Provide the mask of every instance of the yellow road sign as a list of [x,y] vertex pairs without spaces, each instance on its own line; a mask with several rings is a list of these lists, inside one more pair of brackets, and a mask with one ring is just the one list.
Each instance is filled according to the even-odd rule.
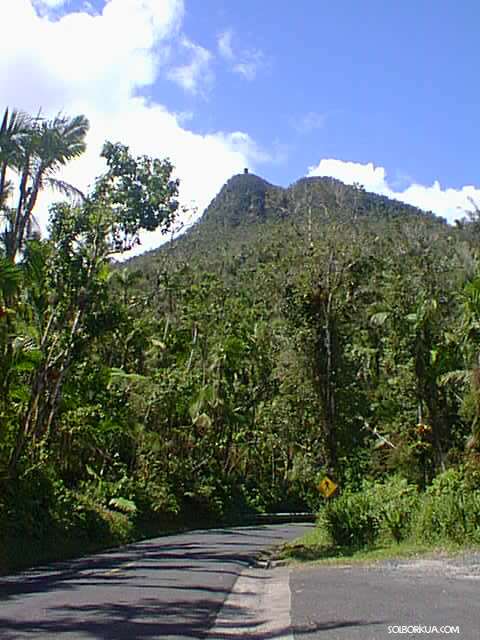
[[325,476],[318,486],[318,490],[321,492],[324,497],[329,498],[336,492],[337,486],[334,481],[327,476]]

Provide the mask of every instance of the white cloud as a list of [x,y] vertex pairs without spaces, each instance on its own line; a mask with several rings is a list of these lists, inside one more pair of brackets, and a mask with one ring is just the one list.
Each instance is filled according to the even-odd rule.
[[[180,34],[184,11],[183,0],[109,0],[101,12],[91,16],[87,9],[68,14],[53,22],[39,14],[30,0],[2,0],[4,13],[8,16],[8,27],[2,35],[0,63],[0,93],[4,104],[35,114],[41,106],[44,115],[52,116],[61,111],[69,115],[84,113],[91,121],[87,153],[67,167],[60,177],[85,190],[105,168],[99,156],[104,140],[120,141],[130,146],[133,153],[171,158],[181,182],[181,202],[187,206],[196,206],[201,212],[227,179],[247,166],[251,167],[267,158],[248,135],[242,132],[217,132],[202,136],[188,129],[189,113],[171,114],[163,105],[138,96],[139,89],[152,85],[160,74],[168,75],[166,61],[170,47],[184,47],[194,56],[201,57],[199,47]],[[45,196],[39,202],[37,211],[41,224],[45,226],[47,205],[53,198]],[[145,239],[144,248],[156,247],[163,236],[156,234]],[[188,83],[186,71],[183,80]]]
[[213,74],[210,67],[212,59],[212,54],[206,49],[199,45],[192,43],[188,38],[182,37],[181,46],[190,56],[190,60],[187,64],[176,67],[172,69],[168,72],[168,77],[179,85],[185,90],[194,94],[201,93],[207,90],[213,84]]
[[217,41],[217,46],[219,54],[230,64],[230,70],[242,76],[246,79],[250,81],[254,80],[260,68],[265,65],[265,55],[260,49],[248,49],[234,50],[232,43],[233,37],[233,31],[229,29],[219,35]]
[[218,49],[221,56],[227,60],[231,60],[235,57],[233,52],[232,45],[231,41],[232,41],[232,30],[228,30],[220,34],[218,38]]
[[465,216],[465,212],[473,209],[472,202],[480,204],[480,188],[469,185],[458,189],[450,188],[442,188],[438,180],[429,186],[413,183],[402,190],[395,190],[388,181],[385,168],[375,165],[371,162],[365,164],[334,159],[322,159],[318,165],[309,168],[307,176],[327,176],[336,178],[347,184],[360,184],[368,191],[389,197],[437,214],[452,222]]
[[303,116],[298,119],[292,120],[293,127],[298,133],[305,134],[310,133],[315,130],[321,129],[325,126],[327,115],[323,113],[315,112],[312,111],[307,113]]
[[6,12],[9,16],[9,27],[2,36],[2,55],[0,59],[0,94],[7,103],[16,104],[32,112],[40,105],[47,111],[62,108],[81,97],[83,101],[107,112],[116,109],[127,101],[136,89],[153,83],[161,58],[154,53],[154,45],[175,34],[183,14],[183,3],[179,0],[110,0],[100,15],[93,16],[84,12],[71,13],[54,22],[38,16],[29,0],[3,0],[7,5]]
[[263,65],[264,56],[262,52],[258,50],[253,50],[245,53],[244,60],[235,64],[233,67],[233,71],[241,75],[246,79],[250,81],[255,80],[259,68]]

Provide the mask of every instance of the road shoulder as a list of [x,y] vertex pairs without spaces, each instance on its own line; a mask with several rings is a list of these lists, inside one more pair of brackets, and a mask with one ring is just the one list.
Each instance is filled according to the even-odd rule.
[[253,567],[244,570],[237,580],[231,592],[225,601],[212,627],[206,637],[210,639],[249,638],[274,638],[278,640],[292,640],[290,614],[291,602],[289,582],[290,569],[286,567],[268,568]]

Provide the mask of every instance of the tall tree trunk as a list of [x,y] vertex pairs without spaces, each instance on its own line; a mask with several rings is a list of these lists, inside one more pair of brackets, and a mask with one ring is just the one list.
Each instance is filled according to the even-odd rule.
[[19,233],[21,226],[24,213],[24,209],[27,197],[27,191],[28,179],[30,175],[30,156],[27,155],[24,167],[22,173],[19,186],[19,193],[17,205],[14,217],[11,223],[11,227],[8,231],[6,236],[7,240],[6,245],[6,257],[13,263],[15,260],[19,247]]

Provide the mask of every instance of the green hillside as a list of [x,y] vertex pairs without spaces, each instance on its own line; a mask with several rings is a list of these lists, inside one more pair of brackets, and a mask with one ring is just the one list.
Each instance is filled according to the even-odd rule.
[[[194,226],[156,250],[125,263],[112,265],[111,254],[135,246],[141,229],[169,229],[176,212],[178,183],[170,179],[172,167],[166,162],[132,157],[124,146],[106,144],[104,152],[109,167],[83,205],[57,204],[51,211],[50,238],[42,240],[27,230],[32,211],[27,198],[7,214],[6,249],[0,256],[0,424],[0,532],[11,555],[0,554],[0,567],[17,566],[28,540],[35,559],[58,556],[59,539],[70,549],[109,544],[170,526],[244,518],[247,513],[319,508],[324,502],[317,485],[327,473],[346,495],[369,484],[391,483],[401,498],[405,491],[449,491],[445,517],[470,540],[478,539],[478,479],[480,471],[480,416],[478,355],[480,351],[480,279],[477,220],[452,228],[436,216],[328,178],[303,178],[285,190],[249,173],[231,177]],[[432,509],[422,530],[450,535]],[[456,495],[466,495],[460,514]]]
[[149,271],[156,260],[168,252],[178,256],[191,254],[197,259],[202,259],[202,254],[215,255],[219,253],[224,254],[227,247],[232,251],[248,250],[265,233],[289,233],[296,228],[296,233],[304,235],[307,240],[321,236],[326,225],[333,223],[339,224],[365,222],[378,223],[393,221],[417,222],[422,225],[447,228],[445,220],[433,214],[383,196],[366,192],[363,188],[348,186],[333,178],[302,178],[287,188],[276,186],[251,173],[243,173],[230,178],[193,226],[166,247],[151,251],[131,260],[130,264]]
[[[473,247],[455,230],[434,215],[328,178],[303,178],[285,190],[248,173],[230,178],[194,227],[168,245],[132,261],[125,269],[139,278],[139,287],[149,292],[152,301],[176,300],[165,335],[180,325],[189,344],[184,354],[190,371],[202,371],[202,383],[195,391],[202,398],[220,388],[231,394],[231,406],[226,416],[226,399],[202,401],[200,405],[211,430],[195,446],[215,435],[215,426],[232,422],[224,463],[228,469],[231,456],[247,456],[237,469],[238,481],[266,473],[269,478],[272,449],[268,454],[264,472],[258,458],[250,471],[251,451],[244,443],[258,440],[262,447],[278,447],[280,471],[272,485],[267,481],[270,506],[292,499],[300,504],[315,497],[314,480],[328,469],[338,478],[400,471],[423,486],[448,464],[450,450],[458,452],[469,431],[465,424],[458,430],[461,408],[451,387],[440,385],[440,378],[465,358],[451,332],[462,316],[458,286],[469,274],[475,261]],[[227,345],[235,345],[228,379],[222,365],[212,378],[212,362],[218,354],[229,361]],[[448,342],[448,356],[431,364],[439,342]],[[418,436],[418,424],[428,424],[429,441],[425,442]]]

